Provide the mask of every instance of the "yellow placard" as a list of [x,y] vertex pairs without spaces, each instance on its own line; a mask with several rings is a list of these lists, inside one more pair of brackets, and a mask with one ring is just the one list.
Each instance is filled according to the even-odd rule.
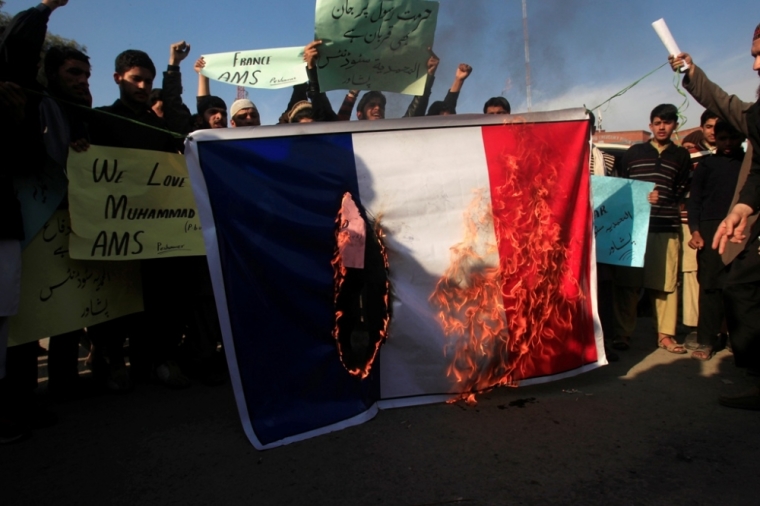
[[86,152],[78,153],[71,151],[68,158],[69,202],[73,232],[70,241],[71,258],[93,260],[128,260],[182,256],[205,255],[202,232],[185,160],[182,155],[155,151],[91,146]]
[[13,346],[72,331],[143,310],[143,304],[139,262],[85,261],[70,259],[68,249],[70,231],[68,211],[59,210],[49,219],[22,253],[21,299],[18,314],[10,318],[9,346]]

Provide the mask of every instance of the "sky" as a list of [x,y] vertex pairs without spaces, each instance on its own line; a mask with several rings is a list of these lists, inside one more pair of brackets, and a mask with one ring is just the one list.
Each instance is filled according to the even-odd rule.
[[[668,54],[650,24],[664,17],[682,51],[688,52],[714,82],[746,101],[754,101],[760,80],[752,68],[750,50],[752,34],[760,18],[756,0],[732,0],[729,5],[697,0],[527,0],[533,112],[586,106],[594,107],[665,62]],[[90,82],[95,106],[110,104],[119,96],[112,77],[114,56],[126,49],[142,49],[150,54],[158,69],[165,69],[171,43],[184,40],[191,44],[191,54],[182,64],[185,103],[194,109],[198,78],[191,66],[201,54],[305,45],[314,37],[314,0],[243,1],[227,0],[202,1],[196,0],[70,0],[68,5],[53,12],[48,30],[85,45],[94,70]],[[459,100],[458,113],[481,112],[485,100],[502,94],[512,103],[512,112],[526,112],[526,76],[521,0],[441,0],[434,50],[441,59],[431,101],[444,99],[458,63],[469,63],[474,71],[465,84]],[[673,72],[666,66],[601,109],[602,125],[606,131],[647,129],[651,109],[662,102],[681,106],[685,99],[675,90]],[[247,90],[261,112],[262,124],[273,124],[286,107],[291,90]],[[386,117],[401,117],[412,97],[389,94]],[[702,108],[692,98],[684,105],[685,127],[698,126]],[[234,86],[212,81],[210,90],[231,105],[237,91]],[[30,0],[8,0],[3,10],[11,15],[36,4]],[[336,111],[345,93],[337,90],[328,94]]]

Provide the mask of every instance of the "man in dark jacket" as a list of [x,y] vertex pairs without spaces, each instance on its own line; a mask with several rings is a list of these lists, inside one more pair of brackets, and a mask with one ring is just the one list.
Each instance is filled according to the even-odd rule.
[[[750,146],[743,162],[737,187],[741,190],[730,213],[721,223],[712,241],[712,246],[720,251],[725,263],[730,262],[725,271],[723,292],[726,303],[726,318],[736,365],[747,369],[756,379],[760,372],[760,321],[757,317],[760,311],[760,223],[755,216],[760,209],[760,88],[758,99],[755,103],[744,102],[734,95],[729,95],[709,80],[701,69],[695,65],[688,54],[684,53],[670,58],[672,69],[679,70],[686,63],[690,65],[683,78],[684,86],[700,104],[713,111],[739,131],[748,136]],[[722,395],[718,401],[725,406],[747,409],[760,410],[760,382],[749,389],[736,395]],[[760,23],[753,33],[751,52],[754,59],[753,70],[760,74]]]

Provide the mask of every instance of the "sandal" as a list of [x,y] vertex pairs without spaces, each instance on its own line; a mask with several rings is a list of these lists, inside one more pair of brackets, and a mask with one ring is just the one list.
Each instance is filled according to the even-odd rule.
[[623,351],[630,349],[630,338],[626,337],[618,336],[613,340],[612,344],[612,348],[616,350]]
[[704,346],[692,352],[691,357],[697,360],[704,361],[708,361],[714,356],[715,352],[712,346]]
[[[671,353],[678,354],[686,354],[687,352],[683,345],[678,343],[673,336],[666,336],[659,339],[658,343],[658,347],[667,351]],[[664,344],[665,340],[669,340],[669,344]]]

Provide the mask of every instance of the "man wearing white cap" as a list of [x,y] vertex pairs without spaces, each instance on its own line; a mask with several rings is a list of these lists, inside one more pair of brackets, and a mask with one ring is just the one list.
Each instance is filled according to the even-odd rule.
[[230,114],[231,116],[230,123],[233,127],[256,126],[260,126],[260,116],[258,110],[251,100],[247,99],[237,99],[232,105],[230,109]]

